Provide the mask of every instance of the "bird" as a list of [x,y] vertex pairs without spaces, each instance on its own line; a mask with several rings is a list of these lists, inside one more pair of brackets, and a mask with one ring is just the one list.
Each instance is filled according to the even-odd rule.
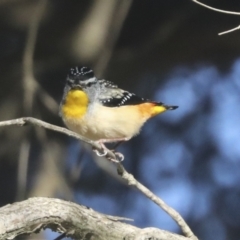
[[[136,94],[120,88],[113,82],[103,79],[98,79],[91,68],[85,66],[81,67],[76,66],[71,68],[67,76],[63,96],[60,105],[59,113],[63,120],[63,121],[68,128],[84,137],[96,142],[100,144],[103,152],[96,151],[97,155],[102,156],[106,155],[107,149],[104,143],[120,142],[127,141],[139,133],[145,122],[151,118],[168,110],[175,110],[178,106],[167,105],[161,102],[152,101],[138,96]],[[123,155],[118,153],[121,161],[124,159]]]

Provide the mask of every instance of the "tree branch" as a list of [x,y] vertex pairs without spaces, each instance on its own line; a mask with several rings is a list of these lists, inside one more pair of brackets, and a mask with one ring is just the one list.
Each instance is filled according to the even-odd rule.
[[183,232],[186,237],[197,240],[197,238],[193,233],[187,224],[178,212],[172,208],[167,205],[163,200],[158,197],[147,188],[135,179],[132,175],[127,172],[121,163],[117,163],[117,169],[119,174],[123,179],[127,181],[128,185],[134,186],[137,189],[147,197],[160,207],[168,214],[172,217],[172,219],[176,222]]
[[[193,233],[187,224],[184,220],[179,213],[170,207],[162,200],[135,179],[132,175],[127,172],[121,163],[116,163],[117,165],[118,174],[128,183],[126,184],[133,186],[141,192],[159,206],[167,213],[168,213],[179,226],[182,230],[186,237],[196,240],[197,238]],[[77,139],[85,142],[89,144],[94,148],[100,151],[102,150],[100,144],[93,141],[85,138],[65,128],[59,127],[31,117],[26,117],[22,118],[5,121],[0,122],[0,127],[15,125],[20,126],[27,125],[25,124],[29,123],[36,126],[43,127],[47,129],[63,133],[69,136],[73,137]],[[116,158],[115,153],[107,149],[107,153],[105,158],[109,159],[112,158]]]
[[202,3],[196,0],[191,0],[194,2],[202,6],[211,10],[227,14],[238,15],[240,15],[240,12],[236,12],[223,10],[215,8],[212,7]]
[[[204,7],[214,11],[220,12],[225,14],[240,15],[240,12],[236,12],[223,10],[215,8],[212,7],[202,3],[196,0],[191,0],[194,2]],[[219,33],[218,34],[218,35],[222,35],[235,31],[240,29],[240,25],[232,29]]]
[[220,35],[221,35],[229,33],[240,29],[240,25],[232,29],[219,33],[217,34]]
[[41,230],[48,228],[59,233],[64,233],[68,236],[75,239],[121,240],[147,239],[176,240],[188,240],[185,237],[155,228],[140,229],[128,224],[120,222],[120,221],[129,219],[101,214],[87,207],[58,199],[38,197],[39,198],[31,198],[24,201],[6,205],[0,209],[0,240],[11,239],[23,234],[28,234],[37,233]]
[[[22,118],[14,119],[0,122],[0,127],[13,126],[11,125],[22,126],[26,126],[24,125],[30,124],[50,130],[62,133],[75,138],[78,140],[80,140],[85,142],[89,144],[96,149],[100,151],[102,150],[101,146],[97,143],[84,137],[79,135],[76,133],[69,130],[65,128],[60,127],[55,125],[50,124],[41,120],[31,117],[24,117]],[[112,151],[108,150],[106,155],[105,157],[109,159],[110,158],[116,158],[115,154]]]

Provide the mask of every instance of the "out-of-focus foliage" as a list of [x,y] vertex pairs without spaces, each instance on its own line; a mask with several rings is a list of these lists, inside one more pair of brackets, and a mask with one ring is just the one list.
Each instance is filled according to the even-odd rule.
[[[151,120],[145,125],[140,135],[118,148],[125,154],[124,165],[135,177],[182,214],[198,237],[204,240],[240,239],[240,146],[240,87],[239,32],[219,37],[217,33],[239,25],[239,17],[224,15],[202,8],[190,1],[169,0],[165,1],[146,0],[142,1],[118,0],[71,1],[62,0],[46,1],[44,8],[40,9],[42,1],[0,1],[0,69],[1,73],[0,102],[0,121],[30,115],[61,126],[62,122],[58,114],[58,105],[61,99],[66,75],[71,65],[88,65],[94,68],[96,75],[115,82],[120,86],[145,97],[175,105],[179,105],[179,109],[166,113]],[[87,147],[63,135],[28,126],[24,128],[16,127],[0,128],[0,179],[1,205],[32,196],[53,196],[78,202],[104,213],[134,218],[137,226],[143,227],[152,226],[174,231],[180,231],[174,222],[156,206],[142,195],[118,181],[114,166],[98,162]],[[28,80],[24,74],[23,62],[29,31],[34,21],[38,22],[36,41],[34,45],[33,68],[33,79]],[[227,10],[238,11],[240,7],[238,1],[208,1],[209,5]],[[49,239],[50,232],[46,232],[45,237]],[[35,16],[41,11],[40,17]]]

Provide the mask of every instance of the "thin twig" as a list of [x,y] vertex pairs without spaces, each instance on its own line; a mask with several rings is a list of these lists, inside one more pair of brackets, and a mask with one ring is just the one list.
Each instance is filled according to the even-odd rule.
[[190,228],[178,212],[166,204],[163,200],[158,197],[152,192],[147,188],[135,179],[132,174],[129,174],[125,169],[121,163],[117,163],[117,167],[118,173],[124,180],[126,180],[128,185],[133,186],[151,200],[164,210],[167,214],[169,214],[182,230],[185,236],[191,239],[197,240],[198,239],[193,233]]
[[[191,0],[194,2],[202,6],[211,10],[227,14],[238,15],[240,15],[240,12],[237,12],[227,11],[215,8],[212,7],[202,3],[196,0]],[[218,35],[222,35],[235,31],[240,29],[240,24],[239,26],[229,30],[219,33],[218,34]]]
[[[187,224],[180,215],[180,214],[173,209],[171,207],[167,206],[165,202],[155,195],[148,189],[140,183],[130,174],[126,171],[121,163],[117,163],[117,167],[119,175],[125,180],[127,181],[128,185],[134,186],[136,188],[159,206],[173,218],[182,230],[186,237],[196,240],[198,239],[193,233]],[[0,127],[13,126],[11,125],[23,126],[29,123],[33,125],[62,133],[75,138],[79,140],[83,141],[89,144],[96,149],[100,151],[102,150],[100,144],[88,139],[81,136],[76,133],[64,128],[54,125],[48,123],[35,118],[29,117],[20,118],[6,121],[0,122]],[[111,150],[107,150],[106,158],[116,158],[115,154]]]
[[240,29],[240,25],[232,29],[219,33],[217,34],[220,35],[221,35],[229,33]]
[[212,7],[202,3],[196,0],[191,0],[194,2],[202,6],[211,10],[227,14],[238,15],[240,15],[240,12],[227,11],[215,8]]
[[[30,124],[50,130],[65,134],[69,136],[73,137],[77,139],[85,142],[89,144],[93,147],[101,152],[103,150],[102,149],[101,145],[95,142],[77,134],[77,133],[71,131],[65,128],[50,124],[41,120],[31,117],[24,117],[22,118],[14,119],[0,122],[0,127],[12,126],[13,125],[19,126],[23,126],[29,123]],[[116,158],[115,153],[109,150],[106,150],[107,152],[105,156],[107,159],[112,158],[110,159]]]

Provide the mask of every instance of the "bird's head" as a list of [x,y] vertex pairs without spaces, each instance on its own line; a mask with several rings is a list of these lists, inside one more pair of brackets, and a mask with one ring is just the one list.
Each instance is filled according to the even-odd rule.
[[97,82],[97,79],[94,74],[93,70],[87,67],[75,67],[71,68],[67,77],[67,84],[71,87],[78,87],[83,88],[90,87],[92,84]]

